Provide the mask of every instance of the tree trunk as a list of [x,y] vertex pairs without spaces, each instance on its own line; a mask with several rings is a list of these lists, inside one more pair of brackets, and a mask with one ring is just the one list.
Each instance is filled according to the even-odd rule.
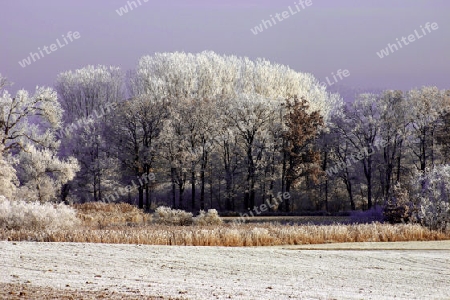
[[420,165],[421,163],[420,169],[422,172],[425,171],[426,167],[426,127],[424,127],[421,140],[421,146],[420,144],[421,149],[420,154]]
[[[205,186],[206,182],[205,175],[205,170],[207,167],[208,156],[208,152],[204,152],[202,157],[201,170],[200,176],[201,182],[201,187],[200,202],[201,210],[204,210],[205,208]],[[212,173],[209,175],[212,176]]]
[[399,153],[397,160],[397,173],[396,182],[400,182],[400,178],[401,164],[401,156],[402,154],[401,149],[401,145],[403,144],[400,144],[400,148]]
[[[286,187],[287,183],[287,166],[288,154],[286,150],[283,150],[282,172],[281,185],[282,183],[282,194],[283,194],[287,191]],[[284,139],[283,141],[283,149],[286,149],[287,145],[286,141]],[[279,209],[279,210],[283,210],[283,205],[282,203]],[[287,211],[287,209],[285,206],[284,210]],[[286,205],[286,202],[283,204]]]
[[269,211],[273,211],[272,207],[271,206],[273,202],[273,195],[274,185],[275,179],[274,181],[275,175],[275,147],[272,156],[271,171],[271,175],[269,189],[269,203],[270,203],[269,207]]
[[235,198],[234,179],[234,174],[232,174],[231,181],[231,199],[232,211],[235,211],[236,207]]
[[364,173],[366,178],[367,184],[367,193],[368,209],[370,210],[372,207],[372,156],[368,156],[367,159],[367,163],[364,163]]
[[[325,181],[325,207],[327,212],[329,211],[328,202],[328,177]],[[322,169],[324,171],[326,171],[328,162],[328,151],[325,150],[324,159]],[[325,148],[327,148],[327,145],[325,145]]]
[[139,194],[138,207],[139,209],[143,209],[144,203],[144,196],[143,187],[141,186],[139,186],[138,190]]
[[176,208],[176,183],[175,176],[176,168],[172,167],[171,169],[171,173],[172,191],[172,204],[173,208]]
[[348,169],[346,167],[346,178],[344,178],[344,184],[345,182],[347,192],[349,197],[351,208],[351,210],[356,210],[356,208],[355,204],[352,190],[352,186],[349,175]]
[[179,209],[183,209],[183,198],[184,188],[184,184],[180,182],[179,185]]
[[[290,198],[286,198],[282,203],[284,202],[285,213],[286,212],[291,212],[291,203]],[[292,182],[288,179],[286,182],[286,192],[289,193],[290,193],[291,183]]]
[[251,181],[250,198],[250,207],[252,210],[255,206],[255,177],[253,173],[252,175]]
[[200,200],[200,209],[203,210],[205,209],[205,174],[204,170],[202,170],[200,175],[201,179],[201,183]]
[[226,210],[231,211],[233,210],[232,205],[232,184],[231,177],[228,170],[226,170],[226,175],[225,173],[226,179],[225,178],[226,184],[226,206],[225,204]]
[[[150,210],[150,206],[151,202],[150,199],[150,195],[149,188],[150,182],[147,182],[145,185],[146,202],[145,208],[147,212]],[[148,175],[147,173],[147,177],[148,179]]]
[[191,179],[191,203],[192,211],[196,210],[195,209],[196,203],[195,205],[196,191],[196,176],[194,167],[194,163],[192,161]]
[[247,189],[244,196],[244,208],[245,210],[250,209],[252,209],[254,204],[254,181],[253,183],[254,177],[254,168],[253,164],[252,147],[249,146],[247,149],[247,176],[246,181]]
[[93,187],[94,201],[99,201],[97,194],[97,182],[95,174],[94,173],[93,183]]
[[[212,209],[213,207],[213,178],[214,177],[210,176],[210,204],[209,208]],[[212,162],[211,160],[210,167],[210,172],[212,175]]]

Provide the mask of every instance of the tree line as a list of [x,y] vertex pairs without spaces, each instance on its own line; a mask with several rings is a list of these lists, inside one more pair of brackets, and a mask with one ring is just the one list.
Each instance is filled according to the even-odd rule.
[[[450,119],[447,108],[450,102],[450,92],[428,87],[406,91],[387,90],[377,94],[365,93],[357,95],[353,103],[345,103],[339,94],[329,92],[310,74],[296,72],[287,67],[260,60],[218,55],[211,51],[197,54],[173,53],[159,53],[141,58],[135,70],[124,73],[117,67],[91,66],[58,74],[54,88],[39,88],[33,96],[20,90],[14,98],[4,90],[8,82],[3,81],[0,123],[0,163],[5,165],[0,176],[0,193],[7,197],[52,201],[80,202],[95,201],[126,201],[150,210],[161,204],[193,211],[201,209],[216,208],[222,211],[237,211],[250,209],[263,203],[276,203],[271,209],[285,212],[314,210],[339,211],[371,208],[388,200],[397,184],[409,185],[415,171],[425,172],[437,165],[446,164],[450,151],[450,141],[446,130]],[[278,204],[275,197],[279,192],[291,194],[290,198]]]

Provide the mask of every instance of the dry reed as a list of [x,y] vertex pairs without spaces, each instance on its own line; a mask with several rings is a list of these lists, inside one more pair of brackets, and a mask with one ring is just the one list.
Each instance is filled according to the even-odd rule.
[[82,220],[83,224],[86,226],[103,228],[111,226],[130,225],[141,225],[151,223],[151,215],[145,213],[136,207],[126,203],[108,204],[101,202],[89,202],[82,204],[76,204],[72,206],[77,210],[77,217]]
[[348,225],[302,225],[288,226],[272,224],[248,224],[236,226],[226,224],[218,226],[180,226],[148,225],[135,227],[125,226],[119,226],[107,229],[97,229],[83,227],[72,230],[51,230],[41,231],[0,229],[0,239],[16,241],[65,242],[109,243],[132,244],[203,246],[226,246],[230,247],[249,246],[262,246],[312,244],[347,242],[390,242],[440,240],[450,239],[450,234],[431,230],[416,224],[401,224],[395,225],[374,223],[372,224]]
[[275,223],[223,224],[219,225],[189,226],[173,226],[151,223],[151,215],[147,214],[133,206],[123,203],[113,204],[95,202],[74,205],[78,218],[82,220],[82,224],[72,229],[10,229],[0,228],[0,240],[54,242],[75,242],[127,244],[174,245],[199,246],[226,246],[230,247],[251,246],[262,246],[312,244],[347,242],[383,242],[441,240],[450,239],[450,232],[442,232],[430,230],[417,224],[402,224],[394,225],[377,223],[344,225],[340,224],[326,225],[283,225]]

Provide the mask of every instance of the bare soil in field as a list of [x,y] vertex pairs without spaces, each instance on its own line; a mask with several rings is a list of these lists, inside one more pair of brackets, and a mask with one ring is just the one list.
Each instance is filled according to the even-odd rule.
[[31,299],[47,300],[54,299],[60,299],[64,300],[75,299],[102,299],[121,300],[119,299],[137,300],[141,299],[158,300],[181,299],[183,298],[161,297],[144,297],[140,295],[125,294],[119,293],[105,289],[102,291],[78,291],[69,289],[69,287],[63,290],[49,287],[34,286],[29,284],[8,284],[0,283],[0,299],[16,300]]
[[7,299],[97,299],[101,298],[150,299],[450,299],[450,241],[430,242],[331,244],[317,245],[318,250],[308,250],[301,247],[317,247],[312,245],[238,248],[224,247],[157,246],[141,245],[62,243],[11,242],[2,241],[0,245],[0,296]]
[[283,249],[296,250],[416,250],[420,251],[427,250],[436,250],[450,251],[450,241],[419,241],[415,242],[369,242],[347,243],[333,243],[323,244],[301,245],[290,246],[282,247]]

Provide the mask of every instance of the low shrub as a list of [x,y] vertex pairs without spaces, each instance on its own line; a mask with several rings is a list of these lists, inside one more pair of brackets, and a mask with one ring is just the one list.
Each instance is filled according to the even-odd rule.
[[193,214],[182,210],[176,209],[172,209],[169,207],[163,206],[159,206],[156,210],[154,214],[154,220],[157,224],[168,225],[181,225],[179,226],[191,225],[193,222]]
[[380,205],[369,210],[363,211],[352,211],[350,214],[350,223],[359,224],[371,223],[376,222],[384,222],[383,209]]
[[408,191],[405,189],[399,184],[394,185],[392,190],[392,194],[387,200],[383,211],[386,221],[387,221],[393,224],[398,223],[404,223],[409,222],[412,216],[414,210],[413,208],[413,204],[410,199]]
[[427,227],[433,230],[442,230],[440,231],[450,230],[450,165],[440,165],[423,173],[417,172],[412,181],[416,183],[412,195],[413,201],[416,205],[417,208],[413,216],[414,221],[418,222]]
[[206,212],[202,210],[200,211],[199,215],[193,218],[193,224],[202,226],[209,225],[219,225],[223,223],[223,221],[220,217],[216,209],[210,209]]
[[419,209],[416,216],[417,220],[423,225],[433,230],[443,230],[441,231],[450,230],[450,206],[448,202],[442,201],[434,201],[426,198],[422,198]]
[[125,203],[114,203],[92,202],[81,204],[74,204],[73,206],[77,211],[77,216],[82,220],[84,225],[91,226],[96,226],[103,227],[123,225],[137,225],[146,224],[151,221],[151,215],[143,212],[143,210],[139,209],[135,206]]
[[62,204],[57,205],[50,203],[45,203],[17,201],[11,201],[0,195],[0,228],[4,228],[10,230],[32,230],[61,229],[61,230],[73,228],[80,223],[80,222],[76,215],[76,210],[66,205]]

